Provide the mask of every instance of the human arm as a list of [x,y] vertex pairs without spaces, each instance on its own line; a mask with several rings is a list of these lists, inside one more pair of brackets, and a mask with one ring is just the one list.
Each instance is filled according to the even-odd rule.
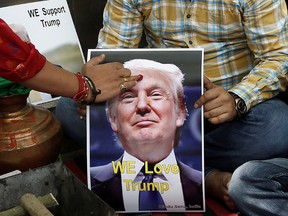
[[[233,97],[227,93],[234,93],[242,99],[246,106],[247,110],[256,105],[275,96],[280,92],[285,90],[288,78],[287,73],[288,60],[287,57],[288,52],[287,18],[287,11],[285,2],[280,0],[276,1],[261,1],[254,2],[254,5],[240,5],[243,12],[242,16],[244,23],[244,27],[246,36],[245,41],[254,57],[254,65],[249,74],[244,77],[240,82],[227,91],[217,86],[208,89],[204,80],[206,91],[195,104],[195,108],[204,105],[204,115],[210,121],[215,124],[231,120],[236,116],[235,109],[235,99],[233,105]],[[231,110],[231,103],[233,106],[233,110]]]
[[[0,63],[0,76],[11,81],[19,83],[24,86],[37,90],[61,96],[74,97],[79,90],[79,80],[73,73],[54,65],[46,60],[44,56],[40,54],[33,44],[29,42],[25,42],[16,34],[12,30],[4,21],[0,19],[0,44],[1,42],[0,51],[1,56]],[[122,64],[114,62],[115,63],[99,64],[104,60],[105,56],[104,55],[93,58],[83,66],[82,74],[90,77],[96,88],[102,90],[94,102],[101,102],[120,93],[120,84],[124,82],[124,77],[129,78],[125,83],[126,89],[133,87],[139,77],[135,76],[130,77],[131,73],[129,70],[124,68]],[[88,85],[88,96],[84,99],[91,102],[91,89]]]
[[[118,63],[113,63],[99,64],[104,60],[105,56],[101,55],[93,58],[89,61],[83,66],[82,74],[86,76],[90,77],[97,89],[101,89],[101,94],[97,95],[95,102],[102,102],[119,94],[120,92],[120,84],[123,83],[123,77],[129,77],[129,82],[125,82],[125,85],[128,89],[134,86],[137,82],[138,76],[130,76],[131,72],[127,69],[124,68],[122,64]],[[66,70],[54,65],[47,60],[42,69],[33,77],[27,80],[20,82],[19,83],[32,89],[39,90],[37,91],[47,92],[51,94],[73,98],[74,95],[78,93],[79,87],[79,82],[76,76],[72,73]],[[88,94],[87,101],[90,101],[91,97],[91,89],[89,89]]]
[[143,15],[138,11],[137,6],[130,1],[116,0],[107,0],[106,6],[105,6],[103,14],[103,28],[100,30],[98,38],[98,48],[138,48],[141,38],[143,30]]
[[243,6],[244,10],[243,15],[243,23],[248,45],[255,58],[255,66],[248,75],[243,78],[242,81],[229,90],[229,91],[234,93],[244,100],[248,110],[259,103],[274,97],[280,92],[285,90],[288,82],[288,78],[287,74],[288,68],[288,31],[287,24],[288,20],[287,13],[287,8],[284,0],[279,0],[275,1],[269,0],[267,1],[249,1]]

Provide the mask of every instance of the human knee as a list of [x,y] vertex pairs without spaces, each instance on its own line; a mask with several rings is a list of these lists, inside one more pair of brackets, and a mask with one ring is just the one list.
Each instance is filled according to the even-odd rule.
[[74,100],[70,98],[62,97],[61,96],[57,103],[56,108],[56,112],[58,112],[58,113],[67,111],[68,107],[70,109],[76,109],[77,106]]
[[237,200],[241,201],[246,200],[248,200],[244,197],[247,197],[249,193],[250,187],[253,183],[254,179],[258,174],[259,169],[256,168],[260,165],[258,161],[250,161],[245,163],[236,169],[233,173],[231,180],[229,184],[229,194],[233,201],[237,203]]
[[71,123],[71,119],[79,119],[79,114],[77,110],[78,109],[77,105],[73,99],[62,97],[58,100],[57,106],[56,104],[55,114],[58,119],[63,123],[61,124],[66,124]]
[[78,107],[74,100],[69,98],[61,97],[58,102],[55,112],[56,116],[61,123],[64,134],[71,138],[77,142],[84,146],[86,145],[86,121],[83,120],[82,121],[78,112]]

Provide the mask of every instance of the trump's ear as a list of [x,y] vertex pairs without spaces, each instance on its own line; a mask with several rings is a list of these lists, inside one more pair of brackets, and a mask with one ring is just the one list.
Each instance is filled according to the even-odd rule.
[[109,117],[108,117],[111,127],[114,132],[117,132],[118,131],[118,127],[117,122],[115,115],[109,114]]
[[181,127],[184,123],[185,119],[186,121],[187,111],[186,105],[184,101],[184,100],[181,102],[179,102],[179,107],[177,111],[177,115],[176,124],[177,127]]

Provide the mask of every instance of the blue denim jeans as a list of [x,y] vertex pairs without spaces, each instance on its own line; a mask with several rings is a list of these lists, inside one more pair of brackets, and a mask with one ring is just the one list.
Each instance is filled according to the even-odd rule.
[[244,215],[255,216],[288,216],[288,158],[276,158],[275,159],[259,161],[252,161],[248,162],[236,169],[236,170],[233,174],[229,187],[229,193],[239,211]]
[[81,145],[86,146],[86,122],[85,120],[81,120],[78,111],[78,107],[74,100],[69,98],[61,97],[58,102],[56,107],[55,114],[56,116],[60,121],[62,125],[62,129],[64,134]]
[[232,173],[235,169],[244,163],[251,160],[262,160],[280,157],[288,157],[288,138],[287,134],[288,130],[288,106],[282,101],[276,98],[259,104],[250,109],[248,113],[243,118],[234,120],[223,124],[205,135],[205,161],[206,173],[214,169],[230,172]]

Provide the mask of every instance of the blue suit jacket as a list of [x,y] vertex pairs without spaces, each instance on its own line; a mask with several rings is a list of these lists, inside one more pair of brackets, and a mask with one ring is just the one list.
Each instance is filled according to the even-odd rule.
[[[91,189],[102,199],[116,211],[125,211],[124,206],[122,194],[121,179],[121,174],[113,172],[111,163],[106,165],[97,167],[93,167],[90,169],[91,179]],[[179,161],[178,160],[178,164],[180,171],[180,176],[186,209],[187,210],[203,210],[203,200],[202,179],[202,175],[200,171],[193,169]]]

